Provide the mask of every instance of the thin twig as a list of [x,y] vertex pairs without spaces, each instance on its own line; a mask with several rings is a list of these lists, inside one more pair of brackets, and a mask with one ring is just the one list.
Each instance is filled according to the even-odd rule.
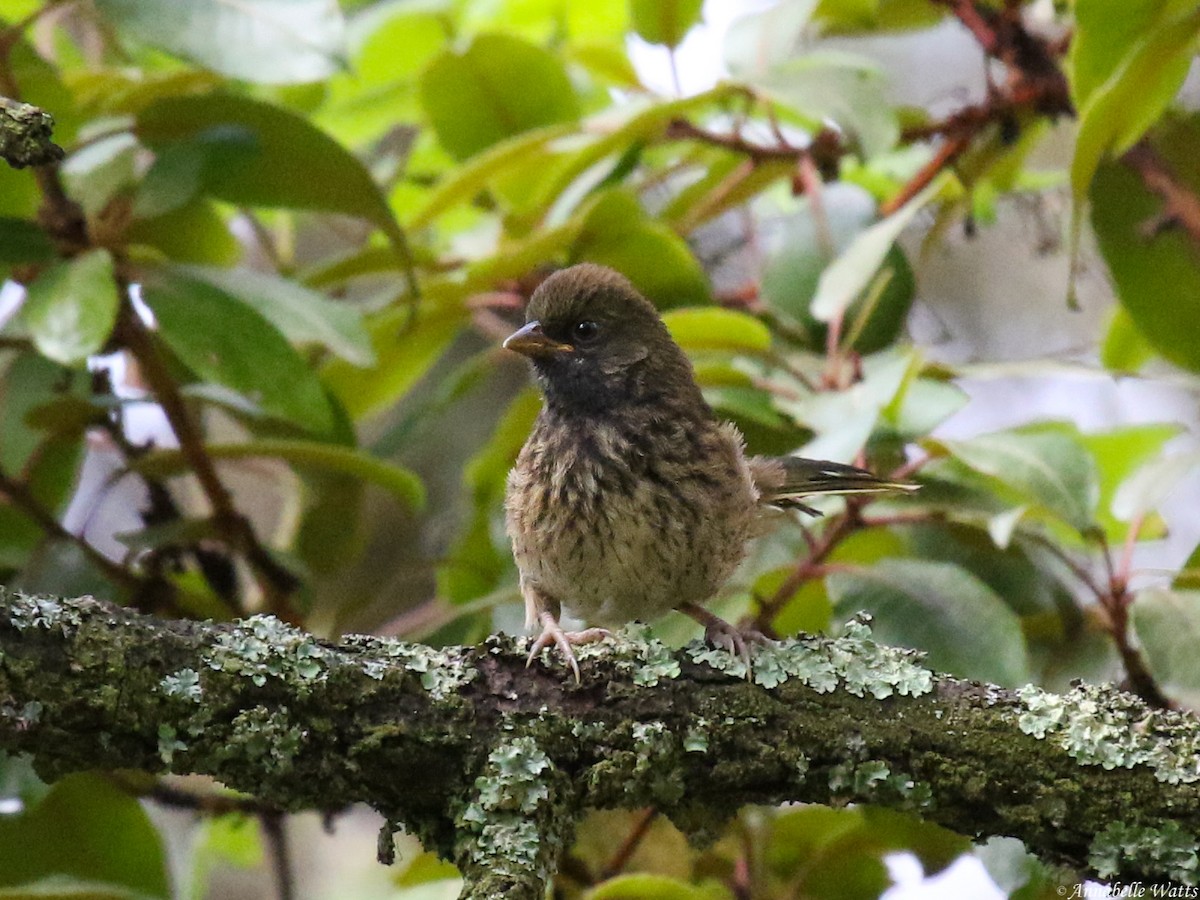
[[1128,563],[1114,564],[1111,549],[1104,533],[1100,532],[1097,538],[1108,581],[1107,589],[1096,597],[1107,615],[1110,634],[1124,667],[1129,688],[1149,704],[1162,708],[1171,708],[1174,704],[1164,694],[1151,673],[1141,652],[1130,639],[1129,618],[1129,609],[1134,601],[1134,596],[1128,589]]
[[89,543],[85,538],[66,529],[50,511],[38,501],[24,484],[0,471],[0,498],[7,500],[11,505],[23,513],[51,538],[70,543],[78,548],[91,563],[112,583],[136,596],[143,585],[142,581],[132,572],[110,559]]
[[950,167],[970,145],[973,135],[956,136],[945,141],[937,150],[932,158],[902,187],[900,191],[888,199],[880,208],[880,215],[885,217],[895,212],[919,194],[943,171]]
[[1128,610],[1133,598],[1128,589],[1124,575],[1114,567],[1106,538],[1101,534],[1097,539],[1107,575],[1107,584],[1101,581],[1050,539],[1042,536],[1030,536],[1032,540],[1064,564],[1093,596],[1098,606],[1104,613],[1106,629],[1122,662],[1130,690],[1136,693],[1147,703],[1160,708],[1170,708],[1174,705],[1162,692],[1151,674],[1139,649],[1130,641],[1128,615]]
[[641,812],[636,819],[633,826],[619,847],[601,869],[601,880],[610,879],[623,871],[645,837],[658,814],[657,810],[651,806]]
[[257,816],[280,813],[278,807],[252,797],[214,790],[210,791],[188,790],[159,779],[148,779],[146,775],[117,771],[106,772],[106,777],[122,790],[134,796],[150,799],[161,805],[183,810],[190,810],[204,815],[215,816],[238,814]]
[[259,817],[272,861],[278,900],[295,900],[295,880],[286,826],[286,815],[278,811],[260,813]]
[[148,328],[141,320],[129,299],[126,289],[114,334],[137,361],[142,374],[168,420],[191,471],[196,477],[212,509],[213,521],[228,545],[245,556],[253,571],[271,612],[283,619],[295,623],[296,617],[287,598],[297,585],[295,577],[273,559],[254,533],[249,521],[237,510],[230,492],[218,476],[215,465],[204,444],[203,437],[158,349]]
[[676,97],[682,98],[683,94],[679,72],[678,61],[675,47],[667,47],[668,55],[669,65],[673,89]]
[[1174,225],[1183,229],[1195,245],[1200,246],[1200,198],[1180,181],[1169,163],[1146,141],[1142,140],[1120,158],[1123,163],[1138,173],[1147,189],[1160,197],[1162,201],[1161,222]]
[[804,583],[814,577],[832,551],[860,525],[857,501],[848,497],[846,511],[830,519],[820,536],[810,544],[809,553],[795,565],[778,589],[768,598],[759,602],[759,609],[755,619],[755,626],[770,638],[775,634],[772,621],[787,602]]

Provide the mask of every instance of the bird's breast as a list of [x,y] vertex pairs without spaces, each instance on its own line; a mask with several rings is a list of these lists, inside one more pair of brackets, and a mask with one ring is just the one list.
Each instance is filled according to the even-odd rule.
[[635,619],[650,620],[685,601],[700,602],[712,595],[740,561],[755,526],[755,497],[736,431],[705,423],[652,422],[633,427],[607,421],[571,428],[560,420],[540,419],[508,479],[507,520],[515,557],[522,574],[590,623],[614,625]]

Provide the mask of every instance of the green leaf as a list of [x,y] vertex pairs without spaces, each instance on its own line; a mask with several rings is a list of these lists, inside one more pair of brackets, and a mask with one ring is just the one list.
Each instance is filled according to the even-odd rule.
[[149,895],[133,891],[127,888],[92,880],[79,880],[74,878],[61,876],[51,876],[10,888],[0,888],[0,900],[148,900]]
[[580,112],[578,99],[560,60],[550,52],[521,39],[503,34],[481,34],[462,52],[448,49],[434,59],[421,76],[419,88],[421,102],[441,145],[456,159],[464,159],[508,137],[537,128],[578,119]]
[[882,894],[890,881],[881,858],[888,848],[873,839],[866,825],[863,808],[837,810],[821,806],[811,805],[779,814],[771,825],[763,856],[768,871],[795,885],[797,895],[816,900],[873,900]]
[[[1194,372],[1200,371],[1200,343],[1191,338],[1200,325],[1200,251],[1182,228],[1155,228],[1163,211],[1161,198],[1147,190],[1140,177],[1126,165],[1116,163],[1100,167],[1090,187],[1091,217],[1097,240],[1114,282],[1120,302],[1143,339],[1168,361]],[[1194,117],[1171,123],[1155,142],[1156,149],[1171,163],[1185,162],[1182,176],[1193,191],[1196,187],[1187,154],[1192,153],[1200,133],[1200,118]]]
[[644,296],[661,308],[707,303],[711,298],[707,276],[684,240],[668,227],[648,218],[635,197],[628,191],[617,188],[601,193],[584,219],[583,226],[570,251],[570,262],[591,262],[611,267],[625,275]]
[[0,267],[6,267],[15,264],[46,262],[56,258],[54,247],[47,234],[34,222],[14,217],[0,217]]
[[[832,605],[823,582],[817,578],[805,582],[787,599],[772,623],[774,630],[781,636],[803,633],[815,634],[825,632],[832,620]],[[765,571],[752,585],[752,595],[759,597],[773,597],[794,570],[794,564]]]
[[412,228],[423,227],[447,210],[477,194],[508,169],[544,152],[549,143],[573,131],[573,127],[559,124],[526,132],[499,142],[478,154],[466,164],[450,172],[428,196],[410,222]]
[[1111,540],[1118,542],[1124,540],[1128,526],[1113,515],[1113,509],[1115,498],[1122,485],[1144,464],[1161,458],[1164,445],[1181,432],[1180,426],[1169,424],[1148,424],[1121,427],[1104,433],[1082,435],[1081,440],[1095,461],[1098,478],[1099,496],[1097,507],[1099,521]]
[[611,267],[625,275],[641,293],[662,307],[708,302],[711,298],[707,276],[685,242],[669,228],[659,223],[647,220],[632,225],[619,233],[595,236],[576,244],[571,262],[587,261]]
[[1074,9],[1075,29],[1068,53],[1066,69],[1070,84],[1073,102],[1077,108],[1083,108],[1095,90],[1111,77],[1114,71],[1114,61],[1124,58],[1141,37],[1151,28],[1155,19],[1164,9],[1163,0],[1122,0],[1119,7],[1120,15],[1113,14],[1115,8],[1103,3],[1085,3]]
[[[409,470],[369,455],[359,449],[317,442],[279,439],[262,439],[238,444],[212,444],[205,446],[208,454],[216,460],[232,459],[267,458],[281,459],[297,467],[347,475],[376,485],[386,490],[407,507],[418,511],[423,507],[425,500],[424,488],[419,478]],[[181,450],[153,450],[131,463],[131,469],[153,476],[179,475],[188,471],[188,463]]]
[[131,243],[153,248],[176,262],[217,265],[232,265],[242,256],[243,247],[231,233],[224,217],[217,210],[213,202],[202,198],[195,198],[167,212],[148,218],[134,219],[126,235]]
[[1187,559],[1180,568],[1172,582],[1172,587],[1179,589],[1193,590],[1200,589],[1200,544],[1192,549]]
[[585,900],[732,900],[733,895],[727,888],[715,882],[710,882],[702,886],[693,885],[681,880],[661,875],[641,873],[619,876],[608,880],[583,894]]
[[[875,216],[876,204],[870,193],[853,183],[836,182],[822,189],[819,212],[807,196],[800,198],[780,231],[777,244],[770,247],[764,266],[761,291],[763,299],[772,307],[812,327],[821,323],[810,314],[810,306],[823,270],[871,224]],[[873,273],[866,273],[863,288]],[[823,349],[823,340],[817,346]]]
[[1018,838],[994,836],[976,846],[975,855],[983,865],[988,875],[1006,895],[1012,897],[1016,891],[1028,883],[1034,871],[1035,859]]
[[1050,425],[989,434],[966,440],[944,441],[943,445],[951,454],[971,468],[996,480],[1010,488],[1018,498],[1036,504],[1045,511],[1060,518],[1079,532],[1085,532],[1094,524],[1093,515],[1097,500],[1098,488],[1094,463],[1074,428]]
[[0,886],[11,887],[54,875],[65,876],[119,886],[133,893],[162,898],[171,897],[163,849],[158,834],[137,800],[113,786],[105,777],[92,774],[74,774],[59,780],[37,806],[15,816],[0,816]]
[[[1154,348],[1141,333],[1128,310],[1122,306],[1115,306],[1109,319],[1100,350],[1100,360],[1102,365],[1111,371],[1123,374],[1137,374],[1155,354]],[[1118,248],[1116,252],[1123,252],[1123,248]]]
[[27,298],[22,310],[22,317],[40,353],[67,367],[81,364],[104,345],[112,331],[120,302],[113,274],[113,260],[106,250],[93,250],[71,260],[51,266],[29,285]]
[[565,49],[568,58],[588,72],[593,78],[622,88],[637,89],[641,87],[640,77],[623,48],[598,41],[580,41],[569,44]]
[[1132,607],[1132,621],[1139,645],[1143,648],[1147,665],[1158,686],[1170,697],[1193,709],[1200,707],[1200,656],[1196,652],[1200,642],[1200,591],[1170,590],[1163,588],[1151,588],[1138,592]]
[[[1106,58],[1104,64],[1112,74],[1088,92],[1086,101],[1079,111],[1080,124],[1071,171],[1071,182],[1077,207],[1087,195],[1098,166],[1109,155],[1118,155],[1131,147],[1161,115],[1180,89],[1191,65],[1196,40],[1200,30],[1200,9],[1192,3],[1175,1],[1164,3],[1152,26],[1142,31],[1118,61]],[[1086,80],[1081,87],[1087,88],[1091,82]]]
[[79,399],[87,394],[86,373],[76,372],[65,378],[63,369],[41,356],[29,352],[20,356],[6,368],[0,381],[0,468],[11,474],[21,474],[34,459],[35,451],[45,438],[44,433],[31,422],[41,408],[54,401],[69,397]]
[[136,159],[140,148],[132,134],[122,132],[102,137],[71,154],[60,167],[65,187],[70,197],[79,202],[88,218],[95,218],[105,209],[112,199],[137,182]]
[[471,517],[463,532],[447,554],[438,571],[438,594],[458,604],[494,590],[511,556],[498,553],[492,538],[492,518],[501,508],[508,474],[541,406],[541,399],[534,389],[527,388],[517,395],[502,416],[487,444],[474,455],[465,468],[464,477],[472,500]]
[[416,91],[416,76],[446,45],[450,6],[439,1],[418,3],[388,2],[356,6],[348,25],[347,37],[351,50],[349,65],[322,85],[323,102],[315,113],[315,121],[349,146],[364,146],[379,139],[400,122],[413,122],[421,116]]
[[962,677],[1015,687],[1029,680],[1028,659],[1018,617],[996,593],[972,574],[954,564],[914,560],[885,560],[868,569],[831,573],[826,580],[839,618],[864,610],[874,617],[872,629],[877,641],[927,651],[930,667]]
[[[11,35],[7,58],[9,68],[6,76],[21,87],[21,100],[53,113],[54,121],[54,141],[65,148],[75,144],[78,131],[83,119],[72,90],[64,82],[64,71],[68,67],[62,63],[52,63],[32,41],[21,38],[23,30],[18,28]],[[24,180],[36,189],[37,181],[27,173],[23,173]],[[8,198],[0,198],[1,207]],[[33,36],[28,30],[24,30],[25,35]],[[17,20],[9,19],[15,25]]]
[[718,307],[674,309],[664,314],[662,318],[675,341],[688,352],[719,350],[759,355],[769,352],[771,341],[770,331],[762,322],[747,313]]
[[817,49],[780,63],[759,74],[752,73],[748,79],[753,86],[817,125],[827,119],[834,121],[861,145],[863,155],[870,158],[891,150],[899,136],[899,127],[895,113],[885,94],[886,84],[882,70],[867,57],[829,49]]
[[911,441],[922,439],[966,405],[970,398],[964,390],[952,382],[930,377],[915,377],[898,397],[899,403],[893,402],[886,411],[886,419],[893,430],[902,440]]
[[[41,801],[51,789],[36,773],[32,756],[24,753],[10,753],[0,750],[0,796],[12,800],[19,801],[23,808],[27,810]],[[13,814],[11,810],[4,814]]]
[[357,367],[343,360],[332,360],[322,371],[322,380],[339,399],[352,419],[361,419],[393,404],[424,376],[450,344],[465,322],[465,311],[456,305],[448,304],[439,307],[412,312],[404,309],[390,309],[379,315],[367,327],[376,363],[370,368]]
[[734,76],[741,79],[747,79],[765,72],[792,57],[817,5],[817,0],[789,0],[789,2],[775,3],[759,11],[742,16],[732,22],[725,36],[723,52],[725,64]]
[[218,867],[250,868],[261,864],[264,855],[259,832],[259,822],[257,818],[240,814],[227,814],[218,816],[205,816],[195,828],[198,832],[191,855],[192,871],[190,900],[201,900],[210,895],[209,880],[211,872]]
[[1112,502],[1112,513],[1119,521],[1130,521],[1153,510],[1178,491],[1180,483],[1200,469],[1200,451],[1193,450],[1152,459],[1119,486]]
[[293,280],[244,268],[232,269],[192,266],[177,269],[186,276],[203,281],[240,300],[255,309],[295,344],[320,344],[350,363],[360,366],[370,366],[376,360],[360,313],[350,305],[333,301],[323,294],[304,287]]
[[815,805],[780,813],[773,822],[765,848],[764,861],[772,871],[784,877],[792,877],[820,856],[827,849],[861,830],[863,823],[863,809],[834,809],[827,807]]
[[991,534],[982,527],[956,523],[951,521],[916,525],[906,530],[911,539],[909,554],[929,561],[958,565],[987,585],[1020,617],[1057,613],[1058,593],[1062,587],[1039,568],[1027,553],[1024,542],[1008,542],[1000,546]]
[[923,0],[821,0],[814,16],[822,26],[822,33],[833,35],[849,34],[866,36],[877,36],[878,32],[928,28],[940,22],[946,15],[942,9]]
[[934,876],[971,849],[972,845],[969,839],[908,812],[879,806],[864,806],[863,811],[865,829],[868,837],[884,847],[899,851],[908,850],[918,857],[923,866],[926,877]]
[[700,21],[703,0],[629,0],[630,22],[637,35],[647,42],[675,48],[680,44],[688,31]]
[[204,191],[214,197],[242,205],[316,210],[359,216],[379,226],[398,249],[405,243],[387,200],[363,164],[336,141],[297,114],[262,101],[230,94],[215,93],[197,96],[169,97],[148,106],[137,115],[136,132],[140,140],[160,155],[167,151],[199,153],[200,164],[197,176]]
[[216,287],[173,270],[148,270],[143,285],[143,297],[157,319],[159,334],[175,354],[201,378],[237,391],[267,412],[320,434],[327,434],[333,426],[332,412],[321,382],[275,326],[249,305]]
[[816,431],[817,437],[803,448],[803,455],[815,458],[849,462],[861,451],[879,423],[884,411],[898,402],[920,369],[922,360],[914,352],[893,350],[863,359],[863,379],[843,391],[816,391],[796,400],[777,398],[775,405],[798,425]]
[[844,312],[868,285],[900,235],[921,209],[941,192],[948,182],[948,175],[938,177],[896,212],[861,232],[821,275],[811,306],[812,315],[818,320],[828,322]]
[[442,859],[437,854],[427,851],[421,853],[414,858],[395,879],[396,885],[400,887],[409,887],[441,881],[450,881],[455,880],[461,882],[461,876],[456,866],[452,863]]
[[206,818],[203,838],[206,850],[211,852],[215,857],[241,868],[249,868],[261,864],[264,856],[258,822],[255,818],[240,814],[230,814]]
[[842,346],[860,353],[876,353],[894,344],[901,336],[916,293],[915,277],[904,251],[898,246],[893,246],[888,252],[876,276],[861,297],[847,308],[845,316],[845,332],[841,341]]
[[184,5],[171,0],[97,0],[96,6],[122,33],[196,62],[232,78],[261,83],[282,84],[319,81],[335,73],[344,55],[345,22],[337,5],[321,0],[189,0]]
[[[873,220],[876,204],[870,194],[859,186],[847,183],[836,183],[823,190],[818,214],[808,198],[801,199],[765,263],[762,281],[762,298],[772,307],[795,319],[808,337],[806,346],[824,352],[828,327],[812,314],[811,307],[825,268],[861,234]],[[915,293],[915,279],[902,249],[891,245],[875,271],[864,273],[863,283],[844,312],[843,345],[862,353],[874,353],[895,342],[902,329]]]

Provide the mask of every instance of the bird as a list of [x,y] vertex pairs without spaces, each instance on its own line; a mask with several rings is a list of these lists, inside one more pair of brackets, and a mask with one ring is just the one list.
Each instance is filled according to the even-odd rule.
[[[505,516],[529,626],[541,626],[526,662],[530,665],[547,646],[555,646],[579,683],[580,673],[573,646],[599,640],[630,621],[654,621],[674,608],[704,625],[706,641],[749,660],[747,642],[762,636],[744,633],[704,607],[746,556],[748,542],[764,530],[764,507],[791,508],[818,515],[803,499],[814,494],[865,494],[913,490],[916,485],[884,479],[851,465],[794,456],[768,457],[747,454],[743,437],[732,423],[720,421],[701,393],[689,358],[670,335],[656,308],[618,271],[587,262],[555,271],[536,288],[526,307],[525,324],[503,341],[503,348],[527,356],[544,402],[506,482]],[[566,632],[559,623],[564,608],[590,627]]]

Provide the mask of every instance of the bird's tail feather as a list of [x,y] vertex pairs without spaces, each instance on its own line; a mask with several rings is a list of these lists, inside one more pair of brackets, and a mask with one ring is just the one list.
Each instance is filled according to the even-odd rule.
[[802,498],[820,494],[835,494],[839,495],[911,492],[919,488],[915,483],[886,480],[860,468],[840,463],[789,456],[776,457],[752,457],[749,461],[752,474],[760,495],[760,502],[766,505],[795,508],[814,515],[820,515],[819,511],[802,502]]

